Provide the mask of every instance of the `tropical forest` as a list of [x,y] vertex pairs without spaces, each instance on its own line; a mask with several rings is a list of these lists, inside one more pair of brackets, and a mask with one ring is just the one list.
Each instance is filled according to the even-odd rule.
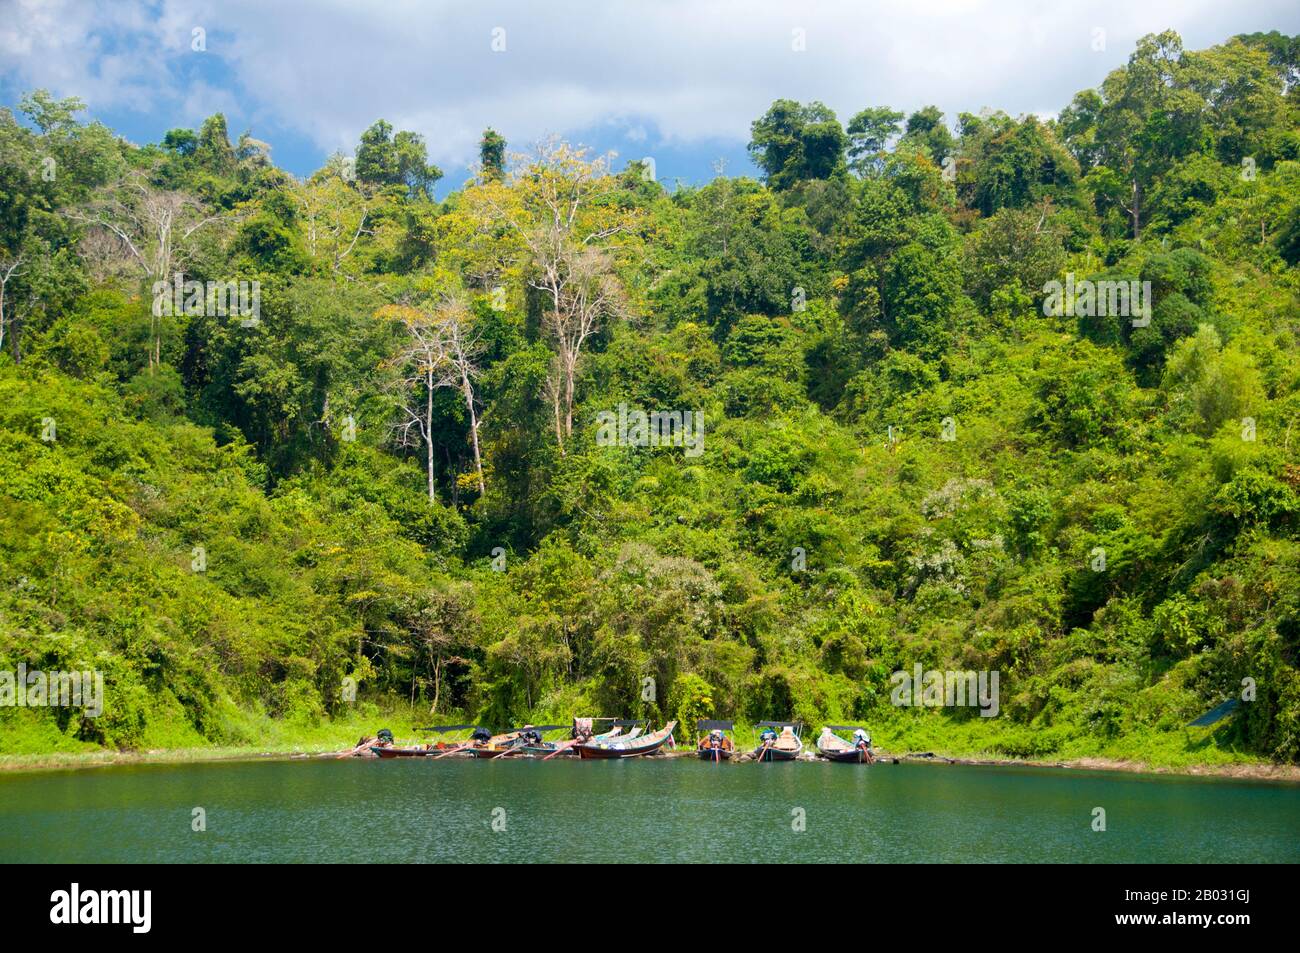
[[[341,748],[362,733],[458,721],[500,727],[604,715],[694,726],[699,719],[868,724],[883,749],[1043,761],[1105,759],[1171,767],[1300,761],[1300,37],[1256,32],[1192,50],[1172,31],[1142,37],[1123,64],[1044,118],[977,102],[958,115],[865,100],[855,114],[782,98],[751,122],[752,175],[708,170],[696,182],[664,181],[651,159],[601,153],[560,137],[520,143],[485,125],[474,169],[444,173],[421,135],[380,118],[306,179],[277,167],[272,147],[218,115],[141,145],[90,118],[82,102],[35,89],[0,110],[0,669],[103,673],[103,707],[0,705],[0,755],[206,749]],[[929,704],[898,686],[920,671],[997,674],[993,704]]]

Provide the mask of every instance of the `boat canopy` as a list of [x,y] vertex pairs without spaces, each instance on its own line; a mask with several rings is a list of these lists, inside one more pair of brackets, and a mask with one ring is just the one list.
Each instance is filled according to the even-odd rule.
[[697,723],[697,731],[702,732],[715,730],[730,731],[734,730],[734,722],[730,721],[712,720],[699,720]]
[[470,724],[462,725],[448,725],[424,727],[416,729],[417,731],[443,733],[453,731],[475,730],[480,726]]
[[755,723],[755,727],[769,727],[782,728],[786,727],[797,728],[802,728],[802,723],[791,721],[761,721]]
[[612,719],[613,725],[619,727],[634,727],[640,725],[647,725],[649,724],[648,720],[642,719],[634,719],[630,720],[624,719]]
[[527,730],[542,733],[559,730],[567,730],[572,728],[572,725],[527,725],[511,730],[512,733],[521,732]]
[[1235,711],[1239,705],[1239,699],[1231,697],[1218,706],[1189,723],[1188,727],[1196,726],[1201,727],[1213,724]]

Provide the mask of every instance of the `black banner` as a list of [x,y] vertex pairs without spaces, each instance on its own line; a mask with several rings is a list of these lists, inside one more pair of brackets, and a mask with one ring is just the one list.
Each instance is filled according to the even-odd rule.
[[[113,937],[130,943],[164,938],[241,939],[281,918],[295,937],[333,939],[384,932],[427,935],[430,926],[472,897],[480,915],[487,914],[496,931],[536,930],[537,916],[563,923],[586,907],[634,896],[657,907],[662,924],[670,930],[674,913],[690,915],[682,897],[717,897],[719,870],[708,868],[660,870],[554,871],[544,875],[573,881],[573,910],[546,903],[528,916],[518,917],[517,901],[492,899],[535,895],[540,871],[527,867],[409,869],[360,866],[39,866],[9,871],[11,884],[0,902],[8,939],[34,934],[75,939]],[[1009,931],[1042,930],[1045,938],[1137,933],[1149,938],[1166,934],[1182,943],[1191,935],[1229,942],[1261,927],[1278,929],[1289,920],[1280,909],[1287,869],[1252,866],[913,866],[820,867],[799,897],[782,896],[783,917],[814,911],[831,895],[838,915],[855,920],[878,938],[946,935],[970,929],[985,939]],[[723,905],[722,918],[748,923],[777,898],[766,870],[727,870],[728,895],[745,899]],[[791,883],[787,866],[781,882]]]

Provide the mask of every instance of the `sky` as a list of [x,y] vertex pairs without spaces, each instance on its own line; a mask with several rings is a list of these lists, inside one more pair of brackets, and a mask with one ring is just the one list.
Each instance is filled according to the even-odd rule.
[[499,130],[517,151],[553,133],[618,156],[614,166],[649,157],[661,182],[703,183],[717,175],[754,174],[746,152],[750,124],[777,98],[823,101],[845,122],[862,107],[884,105],[907,112],[936,103],[953,123],[958,112],[993,107],[1014,114],[1052,115],[1127,59],[1138,37],[1172,27],[1190,49],[1211,46],[1237,33],[1274,30],[1300,34],[1300,4],[1292,0],[1098,0],[1090,3],[954,0],[637,0],[545,0],[260,0],[0,0],[0,105],[13,106],[34,87],[81,98],[95,118],[135,143],[156,142],[172,127],[196,128],[210,113],[224,112],[233,136],[245,130],[271,144],[274,162],[297,175],[311,174],[335,150],[351,154],[362,131],[378,118],[420,133],[445,176],[439,195],[467,180],[484,127]]

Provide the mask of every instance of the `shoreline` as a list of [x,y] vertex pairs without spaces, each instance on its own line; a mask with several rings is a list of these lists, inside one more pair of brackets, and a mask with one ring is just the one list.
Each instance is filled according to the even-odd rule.
[[[277,760],[319,760],[335,757],[345,750],[326,745],[293,745],[163,749],[143,751],[104,751],[39,755],[0,755],[0,775],[10,772],[31,772],[129,766]],[[877,753],[881,763],[937,764],[965,766],[1046,768],[1098,772],[1118,772],[1167,776],[1210,777],[1244,780],[1300,782],[1300,765],[1247,762],[1162,766],[1131,759],[1086,757],[1055,760],[979,757],[932,752],[894,752],[880,749]],[[694,755],[693,748],[682,747],[665,756],[672,758]]]

